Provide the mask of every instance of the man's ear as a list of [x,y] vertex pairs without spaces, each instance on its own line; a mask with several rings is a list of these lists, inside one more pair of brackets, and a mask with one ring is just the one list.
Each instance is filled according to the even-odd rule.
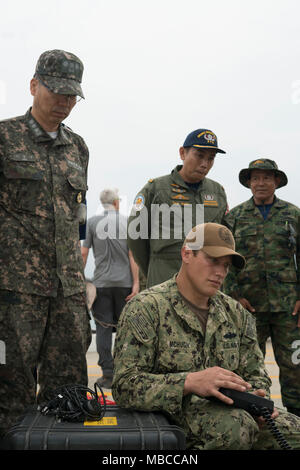
[[182,261],[183,263],[188,264],[191,256],[193,255],[191,250],[189,249],[185,246],[184,245],[181,249],[181,253]]
[[179,154],[182,161],[186,160],[185,159],[185,149],[184,147],[180,147],[179,150]]
[[30,91],[32,96],[35,96],[39,82],[38,81],[36,78],[32,78],[30,82]]

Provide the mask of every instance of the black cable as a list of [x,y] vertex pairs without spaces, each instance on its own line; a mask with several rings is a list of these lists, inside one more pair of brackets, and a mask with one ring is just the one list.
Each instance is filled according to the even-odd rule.
[[[106,410],[106,400],[103,391],[99,385],[95,382],[94,387],[94,391],[84,386],[77,384],[69,384],[61,387],[49,393],[48,395],[50,399],[48,403],[40,407],[40,412],[45,415],[55,415],[58,419],[75,422],[81,422],[87,420],[101,420],[105,414]],[[97,392],[97,388],[100,390],[103,402],[102,405]],[[87,396],[88,392],[91,395],[90,400]]]
[[293,449],[288,443],[282,434],[276,426],[275,421],[272,419],[270,410],[267,408],[263,407],[261,410],[261,415],[265,420],[265,421],[271,432],[281,448],[287,450],[293,450]]

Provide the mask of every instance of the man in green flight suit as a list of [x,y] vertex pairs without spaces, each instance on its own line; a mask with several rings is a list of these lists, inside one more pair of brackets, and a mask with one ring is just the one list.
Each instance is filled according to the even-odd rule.
[[243,306],[255,315],[257,328],[258,340],[264,354],[266,339],[271,338],[276,360],[280,370],[280,381],[283,405],[291,412],[300,416],[300,319],[299,310],[300,306],[299,277],[300,239],[300,209],[294,205],[276,197],[275,190],[287,184],[287,175],[279,170],[276,163],[269,159],[257,159],[249,164],[248,168],[242,169],[239,174],[239,183],[252,190],[253,198],[233,208],[226,217],[227,224],[231,229],[236,241],[237,250],[246,258],[247,263],[245,269],[238,273],[233,269],[228,275],[224,284],[224,292],[240,301]]
[[[112,391],[115,401],[122,407],[148,411],[163,411],[174,422],[185,430],[187,448],[213,450],[279,449],[278,445],[262,418],[253,417],[247,411],[231,406],[234,402],[222,393],[221,387],[242,391],[248,391],[260,396],[269,396],[271,382],[264,365],[264,358],[257,341],[254,316],[238,302],[219,290],[231,264],[240,270],[246,261],[235,249],[235,242],[232,234],[228,228],[219,224],[208,223],[198,225],[188,234],[181,251],[182,263],[178,274],[167,281],[141,292],[126,305],[119,320],[114,352],[115,370]],[[275,408],[272,417],[289,445],[296,449],[300,449],[300,420],[297,416]],[[215,397],[217,403],[206,398]]]
[[205,222],[222,223],[227,209],[227,200],[224,188],[218,183],[206,177],[212,167],[217,153],[227,153],[218,147],[217,137],[212,131],[205,129],[199,129],[190,133],[186,138],[179,152],[183,164],[175,167],[170,174],[150,180],[136,196],[131,215],[128,222],[128,245],[136,261],[147,279],[147,287],[160,283],[168,279],[179,269],[181,262],[180,251],[185,236],[193,226]]

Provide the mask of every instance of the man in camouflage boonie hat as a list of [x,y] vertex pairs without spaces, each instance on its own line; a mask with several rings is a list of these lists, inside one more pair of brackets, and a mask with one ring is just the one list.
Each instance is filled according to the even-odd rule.
[[[216,134],[208,129],[201,128],[193,131],[188,134],[179,150],[179,154],[182,164],[175,167],[170,174],[151,179],[136,195],[128,224],[128,245],[146,280],[147,287],[160,283],[168,279],[179,269],[181,262],[180,250],[186,234],[186,230],[201,222],[209,222],[222,223],[228,208],[226,193],[222,185],[206,176],[213,166],[217,154],[227,153],[219,147]],[[168,207],[173,212],[165,234],[164,216],[160,217],[159,210]],[[139,219],[146,220],[145,225],[138,234],[134,229]]]
[[279,170],[277,165],[275,161],[268,159],[257,159],[249,163],[249,168],[242,169],[239,174],[239,180],[242,185],[249,188],[249,185],[251,173],[252,170],[262,170],[269,171],[273,172],[276,177],[278,177],[277,182],[277,188],[283,187],[283,186],[287,185],[288,181],[286,174],[283,171]]
[[[115,369],[112,390],[113,396],[118,405],[122,407],[146,411],[161,411],[185,431],[187,448],[194,449],[219,450],[278,449],[278,444],[265,426],[260,429],[261,421],[243,410],[232,406],[233,401],[220,392],[221,387],[242,391],[248,391],[261,396],[270,394],[270,381],[264,363],[264,359],[257,341],[254,317],[235,300],[221,292],[220,288],[232,262],[240,271],[246,261],[235,249],[234,239],[229,229],[219,224],[208,223],[196,225],[187,236],[181,250],[181,266],[178,273],[169,280],[141,292],[126,305],[119,320],[114,350]],[[274,410],[273,417],[277,426],[292,446],[299,449],[300,418],[280,410]],[[207,400],[213,396],[217,401]]]
[[46,400],[47,391],[68,383],[87,384],[86,352],[90,342],[90,326],[86,302],[86,290],[79,238],[84,238],[85,216],[85,196],[87,189],[87,173],[89,154],[84,139],[62,123],[76,104],[77,96],[83,97],[81,86],[83,65],[75,55],[61,50],[45,51],[39,58],[34,75],[30,82],[30,90],[33,97],[32,107],[24,115],[5,120],[0,122],[0,340],[6,347],[5,363],[0,363],[0,436],[10,427],[29,405]]
[[274,160],[260,158],[251,162],[248,167],[240,171],[239,180],[243,186],[250,188],[253,195],[251,199],[233,208],[226,217],[226,223],[231,229],[236,241],[236,248],[245,258],[247,262],[244,270],[239,273],[232,269],[224,282],[224,289],[227,294],[239,300],[241,304],[255,315],[257,327],[258,339],[261,348],[264,354],[267,338],[271,338],[275,355],[280,371],[280,378],[282,401],[289,411],[300,416],[300,370],[296,347],[300,342],[300,284],[299,279],[300,245],[300,209],[295,205],[280,199],[275,194],[276,189],[285,186],[288,180],[286,174],[279,169]]

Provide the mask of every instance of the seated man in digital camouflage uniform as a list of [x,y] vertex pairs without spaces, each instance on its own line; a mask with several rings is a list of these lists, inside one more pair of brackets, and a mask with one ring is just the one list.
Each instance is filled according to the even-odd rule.
[[[112,389],[114,398],[120,406],[147,411],[160,411],[166,413],[172,421],[183,428],[186,434],[187,448],[200,449],[278,449],[279,445],[269,430],[262,417],[254,418],[246,411],[232,406],[232,400],[220,392],[221,387],[242,391],[248,391],[257,395],[269,397],[271,382],[264,365],[263,355],[258,345],[254,317],[236,301],[219,290],[231,264],[241,269],[246,261],[235,249],[234,239],[230,231],[224,226],[212,223],[197,225],[188,235],[181,250],[182,263],[179,272],[171,279],[140,293],[126,305],[120,317],[115,344],[115,374]],[[292,448],[300,449],[300,420],[297,416],[275,408],[272,415],[278,428]],[[220,399],[215,402],[205,398],[211,396]]]

